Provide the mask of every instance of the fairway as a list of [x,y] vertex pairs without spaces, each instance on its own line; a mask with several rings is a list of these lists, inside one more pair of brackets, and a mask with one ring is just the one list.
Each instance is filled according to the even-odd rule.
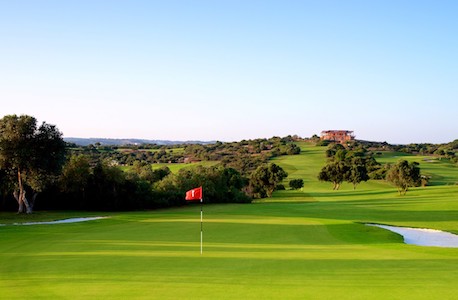
[[[458,234],[458,184],[457,167],[440,160],[424,167],[435,178],[431,187],[410,189],[406,196],[399,196],[395,188],[382,181],[369,181],[358,186],[355,191],[351,185],[344,184],[340,191],[333,191],[329,183],[318,183],[316,176],[324,161],[324,148],[301,144],[301,155],[275,158],[274,162],[284,167],[290,175],[289,179],[304,178],[304,189],[296,191],[287,190],[274,193],[274,197],[251,204],[204,205],[204,253],[200,256],[200,206],[192,204],[183,207],[164,210],[118,213],[39,212],[31,218],[35,221],[90,216],[110,216],[110,218],[70,224],[22,226],[0,226],[0,299],[455,299],[458,294],[458,249],[406,245],[400,236],[383,229],[366,226],[365,222],[438,229]],[[1,223],[13,223],[12,213],[0,213]],[[382,159],[394,160],[388,155]]]

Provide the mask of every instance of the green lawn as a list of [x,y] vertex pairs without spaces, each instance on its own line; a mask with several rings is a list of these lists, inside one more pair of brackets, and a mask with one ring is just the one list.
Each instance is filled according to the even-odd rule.
[[213,166],[219,163],[216,161],[200,161],[202,162],[184,163],[158,163],[152,164],[152,166],[153,170],[162,167],[167,167],[172,171],[170,172],[175,173],[184,168],[193,167],[200,165],[206,167]]
[[[171,152],[175,154],[183,154],[184,152],[184,147],[179,147],[181,148],[176,148],[166,149],[164,150],[169,153]],[[153,153],[158,152],[163,150],[165,149],[163,149],[140,149],[135,151],[139,151],[150,152]],[[120,152],[131,152],[134,151],[130,148],[118,148],[117,151]]]
[[458,178],[457,174],[458,170],[457,165],[444,158],[440,159],[440,158],[432,156],[421,156],[411,155],[396,153],[389,153],[383,153],[382,158],[376,158],[378,162],[385,163],[394,163],[401,159],[406,160],[410,162],[414,161],[419,163],[422,174],[427,175],[432,177],[430,183],[432,185],[454,185],[458,184]]
[[[167,167],[171,170],[172,174],[177,172],[181,169],[201,165],[205,167],[213,166],[214,165],[218,164],[218,162],[216,161],[200,161],[202,162],[184,163],[157,163],[151,164],[152,169],[154,170],[158,169],[162,167]],[[131,171],[132,167],[133,166],[120,166],[119,168],[125,172]]]
[[[354,192],[351,185],[343,185],[342,190],[332,191],[330,184],[316,182],[316,174],[324,162],[324,148],[301,144],[303,151],[299,156],[280,157],[274,161],[290,172],[290,178],[304,178],[305,186],[301,192],[288,190],[275,193],[273,198],[252,204],[209,205],[204,207],[204,252],[201,257],[199,249],[200,227],[200,206],[191,204],[185,207],[164,210],[122,213],[99,213],[112,218],[72,224],[0,227],[0,299],[455,299],[458,294],[458,249],[405,245],[400,236],[382,229],[363,225],[369,222],[440,229],[458,233],[458,185],[444,184],[410,190],[405,197],[398,196],[396,189],[383,182],[362,183]],[[431,164],[428,171],[447,178],[446,182],[458,181],[457,167],[441,161]],[[35,221],[95,214],[72,212],[41,212],[31,217]],[[0,213],[1,223],[11,223],[18,220],[10,213]],[[387,155],[386,160],[396,159]]]

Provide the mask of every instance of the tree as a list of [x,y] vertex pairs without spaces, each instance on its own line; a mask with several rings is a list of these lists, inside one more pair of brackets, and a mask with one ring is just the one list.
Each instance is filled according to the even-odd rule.
[[96,203],[91,203],[91,206],[96,209],[103,210],[116,210],[123,207],[123,202],[127,200],[123,192],[123,188],[126,181],[126,176],[123,171],[106,160],[100,160],[94,167],[92,171],[91,186],[91,201]]
[[61,190],[69,194],[74,195],[75,200],[78,200],[82,203],[84,203],[86,199],[86,191],[88,183],[91,177],[91,168],[90,161],[88,157],[83,155],[72,155],[65,165],[64,165],[60,179]]
[[[41,126],[37,127],[37,121],[34,117],[25,115],[18,116],[14,115],[8,115],[0,119],[0,168],[7,170],[7,172],[14,173],[17,179],[13,194],[18,203],[18,213],[32,213],[34,201],[38,193],[51,181],[55,180],[63,164],[65,156],[65,144],[62,138],[62,135],[55,126],[43,122]],[[32,190],[32,197],[30,201],[26,197],[26,190]]]
[[139,178],[146,181],[150,183],[156,182],[155,177],[156,177],[154,173],[150,164],[144,161],[138,161],[138,160],[133,162],[133,170],[131,171],[138,175]]
[[183,203],[183,196],[186,191],[197,186],[202,186],[204,190],[204,194],[205,202],[225,203],[229,202],[246,203],[252,200],[243,193],[242,188],[246,185],[245,180],[238,171],[232,168],[225,168],[222,166],[212,166],[210,167],[198,166],[180,169],[177,173],[171,173],[155,185],[158,191],[168,196],[169,203],[172,201],[177,204]]
[[293,143],[289,143],[291,144],[287,144],[286,149],[285,151],[287,155],[293,155],[300,154],[301,150],[300,147]]
[[250,176],[250,185],[252,192],[253,196],[259,198],[271,197],[277,186],[282,180],[288,176],[287,172],[286,172],[279,166],[275,164],[263,164],[256,169]]
[[329,145],[328,148],[325,153],[326,157],[330,158],[334,157],[339,150],[345,151],[344,156],[346,152],[346,151],[344,146],[338,143],[333,143]]
[[396,164],[391,166],[387,173],[386,178],[387,180],[396,186],[398,190],[400,195],[405,195],[409,187],[421,186],[421,176],[420,171],[419,164],[416,162],[409,163],[408,161],[404,160],[399,160]]
[[14,187],[14,182],[12,179],[11,173],[10,175],[7,171],[7,170],[0,168],[0,196],[1,194],[0,208],[6,206],[7,202],[7,196]]
[[348,165],[343,161],[338,161],[340,162],[331,162],[327,164],[323,167],[318,175],[318,179],[321,181],[332,182],[333,184],[333,190],[338,190],[341,184],[347,177],[347,173],[349,169]]
[[303,187],[304,186],[304,182],[303,179],[292,179],[291,181],[290,179],[289,186],[293,189],[299,189]]
[[351,183],[353,184],[353,189],[356,189],[356,187],[359,183],[363,181],[367,181],[369,178],[368,172],[366,166],[363,164],[353,164],[349,166],[349,169],[347,173],[347,177],[346,180]]
[[163,166],[157,169],[153,170],[153,178],[152,182],[157,182],[161,180],[171,173],[171,171],[167,166]]

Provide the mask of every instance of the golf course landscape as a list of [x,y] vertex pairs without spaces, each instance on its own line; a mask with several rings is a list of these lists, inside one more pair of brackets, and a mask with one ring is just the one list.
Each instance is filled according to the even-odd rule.
[[[273,197],[256,200],[250,204],[212,204],[203,206],[203,254],[200,253],[200,205],[194,202],[178,208],[125,212],[38,211],[31,215],[19,215],[0,211],[0,299],[362,299],[458,299],[458,248],[426,247],[404,244],[402,236],[383,229],[364,225],[370,223],[436,229],[458,234],[458,166],[447,160],[389,152],[381,153],[377,160],[382,163],[395,162],[400,158],[418,162],[422,173],[431,177],[428,187],[409,188],[406,195],[400,196],[396,188],[384,180],[369,180],[358,185],[355,190],[351,184],[344,183],[339,190],[332,190],[331,183],[318,181],[317,175],[326,160],[325,153],[326,148],[302,142],[297,144],[301,147],[301,154],[275,157],[272,161],[289,173],[288,179],[304,179],[304,188],[297,190],[288,189],[274,192]],[[18,226],[16,223],[46,221],[95,216],[102,216],[106,218],[84,222],[64,224]]]

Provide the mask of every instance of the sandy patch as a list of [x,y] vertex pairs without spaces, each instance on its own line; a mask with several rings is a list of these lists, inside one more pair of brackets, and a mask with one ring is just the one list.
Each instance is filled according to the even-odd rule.
[[403,236],[406,244],[425,246],[448,247],[458,248],[458,235],[438,230],[419,228],[399,227],[386,225],[372,224],[365,224],[369,226],[373,226],[381,228],[386,229],[399,234]]
[[60,220],[52,221],[32,222],[17,223],[7,224],[0,224],[0,226],[5,226],[12,225],[16,226],[37,225],[49,225],[58,224],[73,223],[89,221],[100,219],[108,218],[109,217],[104,217],[98,216],[100,217],[88,217],[72,218]]

